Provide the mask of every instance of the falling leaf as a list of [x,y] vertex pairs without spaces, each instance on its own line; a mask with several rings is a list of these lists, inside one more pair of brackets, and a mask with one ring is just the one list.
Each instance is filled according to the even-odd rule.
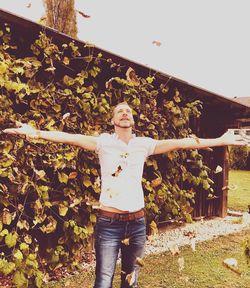
[[173,256],[174,255],[179,255],[180,253],[180,251],[176,243],[172,243],[169,245],[169,249]]
[[160,47],[162,43],[159,41],[154,40],[153,42],[152,40],[152,44],[153,44],[159,47],[159,45]]
[[82,17],[86,18],[90,18],[91,16],[88,15],[81,11],[77,10],[77,11]]
[[140,84],[140,82],[137,75],[136,74],[134,69],[130,67],[129,67],[126,73],[127,81],[128,81],[135,86],[139,86]]
[[111,175],[114,177],[118,177],[119,175],[122,171],[122,167],[120,165],[116,168],[118,169]]
[[193,252],[197,251],[196,250],[196,239],[194,238],[193,237],[190,241],[191,247]]
[[228,259],[224,259],[223,264],[225,267],[240,275],[242,273],[239,270],[238,263],[236,259],[232,258],[226,258]]
[[28,8],[30,8],[32,4],[30,3],[25,6]]
[[137,264],[142,267],[146,264],[145,263],[142,258],[138,257],[136,259],[136,264]]
[[177,261],[179,266],[179,272],[181,272],[184,268],[184,258],[183,257],[179,257]]
[[126,238],[122,240],[121,243],[127,246],[129,245],[129,243],[130,239],[128,238]]
[[135,281],[135,269],[132,273],[128,274],[127,273],[126,280],[128,282],[129,286],[132,286]]
[[214,172],[215,174],[219,173],[223,171],[223,168],[222,167],[218,165],[215,170]]
[[129,155],[130,154],[126,152],[126,153],[121,154],[120,156],[121,158],[125,158],[126,159]]

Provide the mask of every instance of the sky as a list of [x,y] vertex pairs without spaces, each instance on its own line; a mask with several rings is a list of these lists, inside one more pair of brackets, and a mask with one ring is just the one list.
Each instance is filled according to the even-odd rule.
[[[83,41],[93,43],[98,47],[155,69],[199,87],[229,98],[250,96],[250,43],[249,39],[250,31],[249,0],[125,0],[75,0],[76,9],[83,12],[91,17],[86,18],[77,13],[78,33],[78,38]],[[0,0],[0,8],[37,22],[44,14],[43,0]]]

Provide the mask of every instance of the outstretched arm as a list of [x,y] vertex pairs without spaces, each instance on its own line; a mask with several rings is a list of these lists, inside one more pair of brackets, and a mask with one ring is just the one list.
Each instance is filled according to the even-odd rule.
[[221,137],[209,139],[200,139],[196,137],[185,138],[181,139],[175,139],[159,140],[157,144],[155,149],[154,154],[159,154],[168,152],[173,150],[188,149],[198,149],[210,147],[223,146],[231,145],[238,146],[243,146],[247,145],[247,143],[242,136],[238,135],[234,135],[232,131],[228,131],[221,136]]
[[92,136],[88,136],[80,134],[72,134],[64,132],[56,131],[47,131],[37,130],[26,124],[24,124],[20,122],[16,122],[19,127],[20,128],[10,128],[3,130],[4,133],[13,134],[24,135],[29,138],[34,139],[42,139],[54,142],[69,144],[81,147],[88,150],[93,151],[96,149],[96,141],[97,137]]

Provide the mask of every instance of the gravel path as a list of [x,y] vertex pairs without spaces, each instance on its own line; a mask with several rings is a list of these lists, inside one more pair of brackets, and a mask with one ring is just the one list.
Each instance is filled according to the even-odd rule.
[[195,249],[195,243],[200,241],[211,240],[214,238],[219,236],[237,232],[244,229],[250,228],[250,214],[244,211],[242,217],[228,216],[224,218],[214,218],[210,220],[205,220],[183,225],[179,227],[175,228],[169,228],[164,232],[155,235],[147,241],[146,246],[145,255],[152,254],[160,253],[169,250],[173,249],[173,245],[180,247],[184,245],[192,245],[193,249]]
[[[153,236],[154,237],[150,236],[146,243],[145,252],[145,256],[151,254],[156,254],[164,252],[169,250],[173,252],[177,248],[186,245],[191,245],[192,249],[195,250],[195,244],[200,241],[211,240],[219,236],[225,235],[238,232],[244,229],[250,229],[250,214],[246,212],[242,212],[242,217],[229,216],[222,218],[217,217],[212,219],[208,219],[191,223],[182,224],[181,226],[174,228],[170,225],[165,231]],[[89,263],[82,263],[82,268],[94,268],[95,264],[94,260]],[[118,263],[121,261],[118,259]]]

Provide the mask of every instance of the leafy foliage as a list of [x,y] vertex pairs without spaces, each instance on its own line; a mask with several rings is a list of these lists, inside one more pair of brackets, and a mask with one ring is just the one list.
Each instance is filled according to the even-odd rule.
[[249,148],[245,146],[241,147],[230,147],[230,155],[229,153],[230,159],[230,167],[233,169],[242,170],[247,169],[247,164],[249,152]]
[[[157,82],[154,76],[138,77],[132,68],[122,66],[109,58],[105,59],[102,54],[89,44],[79,48],[73,41],[66,43],[56,43],[42,32],[29,48],[21,52],[21,42],[17,35],[11,35],[11,27],[5,23],[0,29],[0,129],[13,126],[16,120],[28,123],[37,129],[66,131],[72,133],[97,134],[101,131],[111,131],[111,124],[106,120],[111,118],[112,111],[111,107],[121,101],[127,101],[133,109],[136,124],[135,133],[159,139],[187,137],[190,133],[189,122],[190,117],[200,117],[201,101],[190,101],[176,88]],[[82,258],[82,251],[88,244],[93,233],[96,218],[94,209],[98,200],[100,191],[99,164],[95,154],[83,151],[78,148],[61,144],[49,143],[43,140],[31,140],[20,137],[1,134],[0,139],[0,222],[0,247],[3,252],[0,259],[0,272],[5,275],[13,275],[13,281],[17,287],[40,287],[50,272],[70,263],[71,267],[77,267]],[[203,164],[202,157],[197,150],[167,153],[147,160],[143,177],[143,185],[145,193],[146,208],[151,229],[156,229],[156,224],[151,220],[174,219],[181,221],[191,221],[192,206],[196,189],[212,191],[212,182],[209,178],[209,168]],[[112,71],[114,77],[106,79],[106,71]],[[130,72],[125,75],[124,70]]]

